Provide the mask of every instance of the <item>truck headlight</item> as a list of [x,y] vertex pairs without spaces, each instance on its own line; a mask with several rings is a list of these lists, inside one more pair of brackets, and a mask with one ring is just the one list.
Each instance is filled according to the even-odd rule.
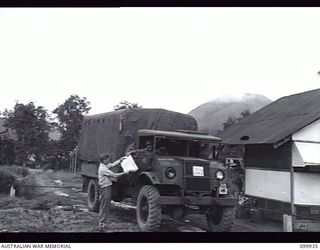
[[168,169],[167,167],[165,174],[167,178],[172,179],[176,176],[176,170],[174,168],[170,167]]
[[223,179],[225,175],[223,171],[221,170],[217,170],[215,174],[217,180],[222,180]]

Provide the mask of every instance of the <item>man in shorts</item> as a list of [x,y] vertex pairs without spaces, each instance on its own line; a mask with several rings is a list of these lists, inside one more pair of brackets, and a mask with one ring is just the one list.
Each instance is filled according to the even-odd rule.
[[129,172],[115,173],[110,169],[110,168],[114,167],[121,163],[126,157],[123,157],[116,161],[112,163],[111,161],[111,157],[108,155],[101,155],[100,158],[100,162],[98,172],[99,183],[100,189],[100,202],[99,219],[99,223],[100,231],[104,231],[106,229],[107,221],[109,216],[111,204],[111,199],[112,181],[116,181],[117,179],[118,178],[128,173]]

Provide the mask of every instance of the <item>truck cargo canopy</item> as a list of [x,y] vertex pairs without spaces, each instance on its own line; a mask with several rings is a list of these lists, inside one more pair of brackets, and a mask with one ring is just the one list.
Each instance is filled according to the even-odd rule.
[[88,116],[85,117],[82,126],[79,142],[79,159],[86,161],[97,162],[100,154],[110,154],[114,160],[124,155],[126,150],[130,144],[137,142],[138,136],[137,134],[139,129],[145,129],[169,131],[184,130],[197,130],[197,123],[195,119],[189,115],[162,109],[125,109],[111,112]]

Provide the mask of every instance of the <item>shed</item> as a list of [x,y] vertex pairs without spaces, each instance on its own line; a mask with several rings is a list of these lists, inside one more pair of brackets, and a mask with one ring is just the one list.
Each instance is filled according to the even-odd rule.
[[259,110],[251,115],[245,118],[238,123],[230,127],[220,135],[224,144],[233,145],[244,145],[245,149],[244,157],[245,175],[245,193],[250,196],[290,203],[293,210],[295,205],[304,206],[320,206],[320,96],[320,89],[317,89],[305,92],[283,97]]

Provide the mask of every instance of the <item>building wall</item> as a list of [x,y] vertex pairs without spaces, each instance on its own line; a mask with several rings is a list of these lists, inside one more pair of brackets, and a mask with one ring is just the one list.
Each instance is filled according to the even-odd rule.
[[[245,195],[251,196],[285,202],[290,203],[291,199],[290,172],[288,171],[275,171],[271,170],[251,169],[246,169],[245,178]],[[297,205],[320,205],[320,173],[310,172],[309,173],[303,172],[294,172],[294,203]]]
[[290,172],[288,171],[260,170],[262,169],[246,169],[245,176],[245,194],[251,196],[269,199],[273,199],[279,201],[290,202]]
[[275,149],[272,144],[246,145],[245,149],[244,160],[244,164],[246,168],[264,169],[277,170],[290,170],[291,164],[291,143],[290,141]]
[[292,135],[292,140],[306,140],[311,141],[320,142],[320,119],[317,120],[305,127],[301,129]]
[[307,173],[305,172],[297,172],[299,173],[294,173],[294,194],[295,204],[306,205],[320,205],[320,173],[312,172]]

